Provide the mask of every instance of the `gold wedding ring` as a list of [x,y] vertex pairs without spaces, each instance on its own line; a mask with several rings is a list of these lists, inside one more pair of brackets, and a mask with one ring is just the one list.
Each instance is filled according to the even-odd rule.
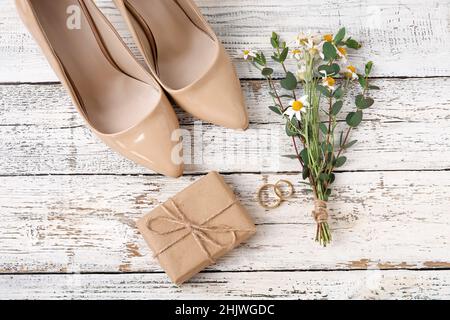
[[[274,191],[281,200],[286,200],[290,198],[294,193],[294,187],[292,183],[290,181],[286,180],[279,180],[275,185]],[[283,185],[287,185],[289,190],[287,194],[283,194],[282,190],[280,187]]]
[[275,190],[276,186],[273,184],[263,184],[258,191],[258,201],[261,206],[267,209],[271,209],[276,208],[279,206],[280,206],[282,200],[277,194],[276,200],[272,203],[270,203],[263,201],[262,196],[263,192],[271,188]]
[[[282,201],[289,199],[294,193],[294,188],[293,184],[289,181],[281,179],[277,183],[273,184],[268,183],[261,186],[258,191],[257,195],[259,204],[264,208],[269,209],[276,208],[280,206]],[[272,202],[268,202],[263,200],[263,193],[269,190],[273,189],[277,199]],[[288,186],[288,192],[284,193],[282,189],[283,186]]]

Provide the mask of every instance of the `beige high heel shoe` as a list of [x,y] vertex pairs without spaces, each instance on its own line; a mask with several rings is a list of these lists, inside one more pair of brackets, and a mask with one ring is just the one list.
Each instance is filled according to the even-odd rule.
[[113,0],[123,16],[154,77],[158,80],[161,85],[183,109],[202,120],[233,129],[246,129],[248,125],[248,117],[239,80],[230,59],[223,46],[192,0]]
[[172,152],[177,149],[178,141],[172,141],[172,135],[179,126],[178,121],[171,105],[159,85],[153,78],[135,59],[109,22],[91,0],[16,0],[16,6],[22,19],[34,37],[59,78],[70,94],[76,107],[94,133],[110,147],[135,162],[165,175],[177,177],[183,173],[183,165],[172,158]]

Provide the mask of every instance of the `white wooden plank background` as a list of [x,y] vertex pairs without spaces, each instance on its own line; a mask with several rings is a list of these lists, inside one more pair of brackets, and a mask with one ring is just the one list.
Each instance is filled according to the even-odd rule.
[[354,271],[350,273],[345,271],[333,272],[252,272],[230,273],[226,272],[201,274],[192,281],[180,288],[168,282],[165,275],[161,274],[90,275],[8,275],[0,276],[0,298],[33,299],[37,297],[43,299],[127,299],[131,298],[142,299],[203,299],[206,295],[211,299],[367,299],[449,299],[450,271],[404,271]]
[[[203,163],[188,166],[184,177],[177,180],[158,176],[119,157],[109,150],[88,131],[34,43],[17,18],[12,1],[0,0],[0,196],[0,298],[272,298],[450,298],[449,272],[450,268],[450,171],[450,21],[448,1],[391,0],[382,2],[373,0],[318,1],[306,0],[251,0],[197,1],[235,61],[250,111],[251,130],[243,134],[204,124]],[[303,185],[299,184],[297,163],[282,156],[292,152],[280,125],[266,108],[270,102],[266,86],[250,68],[237,59],[237,50],[247,47],[268,49],[267,36],[274,29],[291,38],[297,31],[331,31],[344,24],[352,34],[363,41],[365,47],[352,57],[361,63],[371,57],[376,64],[376,84],[384,89],[373,94],[377,104],[367,114],[364,125],[353,134],[361,142],[351,151],[348,162],[338,175],[331,205],[334,240],[332,247],[321,249],[312,240],[314,226],[310,216],[311,200]],[[258,224],[258,234],[245,245],[234,251],[180,289],[170,284],[134,227],[136,219],[210,170],[221,170]],[[296,183],[297,192],[292,200],[269,212],[257,207],[254,192],[261,183],[286,177]],[[110,0],[98,0],[99,4],[130,45],[134,47]],[[192,132],[195,119],[177,110],[182,127]],[[279,147],[261,151],[256,148],[275,134]],[[226,146],[221,143],[224,137],[233,138]],[[228,162],[220,161],[224,154]]]
[[[448,14],[450,3],[446,0],[386,0],[382,2],[378,0],[280,0],[226,0],[222,1],[204,0],[197,0],[204,13],[232,56],[236,58],[237,51],[247,47],[269,49],[270,44],[268,38],[273,30],[284,33],[289,40],[300,31],[329,32],[341,25],[346,26],[353,35],[364,43],[364,47],[355,57],[358,62],[366,61],[370,57],[377,65],[376,76],[449,76],[450,66],[445,60],[450,52]],[[0,50],[0,58],[3,62],[0,71],[0,82],[19,81],[43,82],[56,79],[38,50],[18,20],[11,1],[2,0],[2,38]],[[97,0],[98,3],[118,26],[118,30],[124,35],[127,42],[131,43],[120,17],[109,0]],[[240,61],[236,61],[240,77],[259,77],[254,71]]]

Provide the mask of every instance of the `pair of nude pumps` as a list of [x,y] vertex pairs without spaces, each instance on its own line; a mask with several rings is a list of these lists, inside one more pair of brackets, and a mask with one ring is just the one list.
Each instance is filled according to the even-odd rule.
[[94,133],[106,144],[130,160],[164,175],[177,177],[183,174],[183,163],[174,157],[174,150],[180,149],[180,136],[176,133],[179,126],[178,120],[166,93],[184,110],[202,120],[229,128],[245,130],[248,126],[248,118],[239,81],[230,59],[221,43],[192,0],[114,0],[147,64],[149,72],[136,60],[113,27],[92,0],[15,0],[20,17],[36,40],[57,75],[70,94],[76,107]]

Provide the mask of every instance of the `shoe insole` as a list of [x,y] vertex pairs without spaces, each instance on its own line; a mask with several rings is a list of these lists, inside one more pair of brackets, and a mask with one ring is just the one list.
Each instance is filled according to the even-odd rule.
[[126,0],[128,8],[131,7],[130,14],[140,16],[136,21],[143,22],[147,25],[142,27],[143,30],[149,28],[155,41],[157,56],[157,62],[158,75],[162,82],[168,87],[175,90],[184,88],[199,79],[211,66],[217,51],[217,45],[211,37],[205,32],[197,27],[190,19],[175,0]]
[[[81,101],[83,112],[89,123],[98,131],[105,134],[117,133],[130,128],[146,117],[156,105],[160,98],[160,93],[152,86],[129,76],[122,71],[109,60],[101,48],[99,41],[94,32],[95,28],[90,25],[87,14],[81,6],[83,0],[32,0],[31,3],[43,30],[47,38],[65,70]],[[69,28],[67,22],[71,18],[80,20],[79,28]],[[75,6],[75,11],[67,13],[70,6]],[[72,18],[70,13],[77,15]]]

